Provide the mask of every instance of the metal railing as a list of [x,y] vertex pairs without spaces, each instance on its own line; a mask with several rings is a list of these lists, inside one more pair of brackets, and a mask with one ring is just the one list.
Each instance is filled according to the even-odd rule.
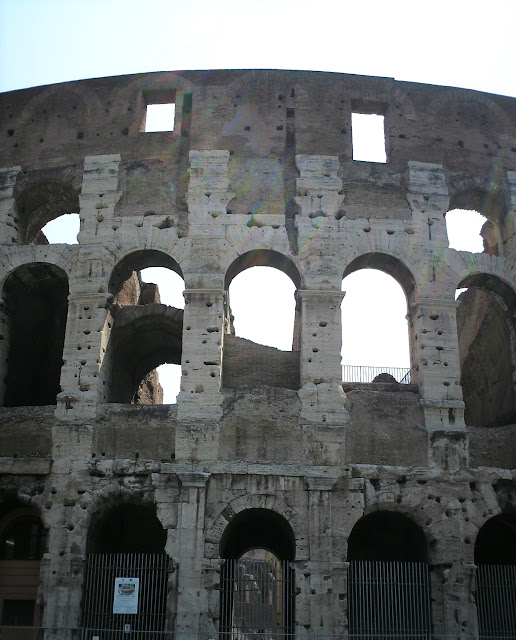
[[516,565],[479,564],[477,575],[477,604],[480,637],[512,639],[516,637]]
[[342,380],[346,382],[371,383],[379,375],[384,373],[393,376],[398,383],[403,384],[411,384],[410,368],[392,367],[368,366],[344,365],[342,367]]

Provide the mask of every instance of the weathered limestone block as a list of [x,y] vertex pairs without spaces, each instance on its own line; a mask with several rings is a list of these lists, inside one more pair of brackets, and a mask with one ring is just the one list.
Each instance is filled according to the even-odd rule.
[[186,472],[178,474],[181,484],[181,492],[178,517],[178,526],[176,540],[176,547],[170,550],[172,557],[182,558],[178,568],[177,591],[178,589],[176,628],[176,636],[181,639],[189,638],[200,631],[200,612],[206,608],[208,601],[208,594],[202,587],[202,565],[204,544],[206,491],[206,487],[210,474],[199,472]]
[[16,220],[16,204],[13,196],[15,184],[19,174],[23,169],[19,166],[0,168],[0,244],[10,244],[14,242],[18,242],[18,230]]
[[300,247],[304,245],[307,239],[317,231],[318,237],[329,237],[338,230],[338,213],[345,196],[341,193],[342,180],[336,175],[340,167],[338,156],[324,156],[296,155],[296,164],[301,175],[296,180],[297,195],[295,201],[300,209],[295,218],[299,236],[298,240]]
[[55,417],[62,420],[81,420],[95,416],[99,399],[100,372],[109,337],[109,331],[106,326],[107,309],[111,294],[101,293],[79,293],[72,295],[69,305],[66,336],[63,354],[63,366],[61,372],[61,392],[58,397],[58,406]]
[[417,243],[425,246],[429,245],[435,248],[448,248],[448,243],[445,220],[445,215],[449,207],[449,200],[445,173],[442,165],[422,162],[409,161],[409,182],[407,192],[407,199],[412,210],[416,235],[414,239]]
[[222,225],[232,218],[227,213],[227,206],[229,202],[236,195],[229,190],[228,166],[230,154],[227,150],[204,151],[196,150],[190,152],[189,186],[186,198],[189,211],[189,235],[195,235],[224,237],[224,229]]
[[114,216],[115,206],[123,193],[118,190],[118,172],[121,159],[120,154],[97,156],[86,156],[84,162],[83,183],[80,198],[80,207],[81,229],[78,238],[79,244],[87,244],[104,243],[112,239],[113,233],[113,227],[112,220]]
[[188,289],[184,291],[185,303],[183,326],[183,346],[181,391],[178,395],[178,420],[200,420],[206,422],[217,421],[222,415],[222,405],[223,397],[221,393],[222,359],[225,291],[216,289]]
[[301,420],[305,422],[336,424],[344,424],[350,419],[344,407],[345,395],[342,388],[341,359],[340,355],[341,339],[341,323],[340,306],[345,293],[332,291],[298,290],[296,296],[301,303],[301,344],[300,371],[301,387],[299,394],[302,403]]

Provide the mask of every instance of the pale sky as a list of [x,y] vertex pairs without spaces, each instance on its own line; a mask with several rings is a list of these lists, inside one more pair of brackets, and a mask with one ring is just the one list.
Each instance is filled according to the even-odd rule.
[[[315,70],[388,77],[415,82],[461,87],[516,97],[516,0],[435,0],[431,2],[392,0],[259,0],[145,0],[0,0],[0,92],[85,78],[164,70],[235,68],[267,68]],[[409,366],[404,296],[396,282],[381,273],[368,270],[351,274],[344,283],[344,363],[389,366]],[[278,331],[279,304],[291,304],[282,314],[293,316],[293,284],[268,283],[269,272],[284,280],[283,274],[263,267],[256,282],[245,281],[244,274],[235,279],[230,291],[237,334],[243,332],[245,311],[249,313],[260,333],[252,339],[288,350],[291,346],[292,328]],[[265,300],[256,304],[260,285],[266,290]],[[368,307],[375,300],[383,306],[382,311]],[[271,330],[264,327],[274,314],[275,320]],[[165,401],[172,402],[176,391],[170,391]],[[167,299],[166,285],[161,285],[163,301]],[[387,319],[386,308],[393,311],[394,320]],[[261,320],[256,314],[270,304]],[[370,279],[376,277],[374,293]],[[276,296],[271,300],[271,286]],[[385,333],[378,332],[380,323]],[[459,236],[465,236],[461,226]]]

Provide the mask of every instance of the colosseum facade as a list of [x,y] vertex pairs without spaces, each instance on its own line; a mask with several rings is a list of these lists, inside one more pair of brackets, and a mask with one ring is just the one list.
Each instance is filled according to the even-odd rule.
[[[516,638],[516,557],[515,394],[516,372],[516,100],[473,91],[333,73],[234,70],[156,73],[86,80],[0,94],[0,277],[2,289],[0,351],[0,622],[4,638],[143,638],[279,640],[285,638]],[[411,365],[409,385],[384,375],[370,382],[343,380],[341,364],[343,277],[366,267],[394,276],[406,295]],[[228,290],[232,278],[255,264],[281,269],[296,286],[296,317],[291,351],[281,351],[234,336]],[[449,249],[445,214],[455,208],[477,210],[485,216],[483,254]],[[352,112],[384,117],[386,162],[353,161]],[[149,266],[167,267],[184,279],[184,310],[161,304],[156,289],[143,284],[139,272]],[[70,212],[81,216],[78,244],[49,244],[41,230],[47,222]],[[163,362],[181,364],[181,388],[176,404],[164,405],[154,371]],[[173,131],[145,132],[147,105],[176,104]]]

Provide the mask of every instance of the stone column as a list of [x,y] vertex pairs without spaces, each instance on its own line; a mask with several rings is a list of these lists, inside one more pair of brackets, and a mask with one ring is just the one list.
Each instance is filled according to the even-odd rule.
[[334,629],[335,625],[336,609],[334,600],[332,579],[333,567],[333,540],[331,502],[331,493],[338,478],[331,476],[307,476],[306,480],[308,491],[309,545],[310,589],[309,608],[310,612],[309,621],[311,634],[323,633],[329,629]]
[[224,310],[225,292],[221,289],[188,289],[184,291],[185,303],[183,325],[182,370],[181,391],[178,395],[178,420],[183,421],[196,421],[217,422],[222,416],[222,408],[223,396],[221,392],[223,331],[224,325]]
[[58,396],[56,416],[59,420],[74,421],[94,418],[99,397],[100,372],[109,335],[105,331],[109,294],[88,292],[72,292],[69,303],[66,334],[63,355],[63,366],[61,372],[61,385],[62,391]]
[[10,245],[19,241],[17,223],[15,222],[16,214],[16,206],[14,196],[13,198],[14,189],[18,175],[22,169],[18,166],[0,168],[0,244],[6,245]]
[[299,394],[302,403],[301,418],[302,422],[311,422],[333,424],[345,424],[350,418],[344,407],[346,397],[342,388],[341,359],[341,346],[342,342],[340,305],[345,294],[340,291],[298,290],[296,296],[301,305],[301,348],[300,359],[301,387]]
[[79,244],[85,244],[104,243],[113,239],[114,235],[114,212],[115,206],[122,194],[118,189],[118,172],[121,159],[119,154],[112,155],[90,156],[85,156],[82,188],[80,198],[80,208],[81,230],[78,236]]
[[199,633],[201,614],[208,608],[208,595],[202,585],[202,573],[204,553],[204,534],[206,485],[210,474],[197,472],[187,472],[178,474],[182,486],[179,506],[177,536],[176,541],[177,549],[173,550],[172,556],[179,559],[177,584],[178,588],[176,628],[176,640],[190,640]]

